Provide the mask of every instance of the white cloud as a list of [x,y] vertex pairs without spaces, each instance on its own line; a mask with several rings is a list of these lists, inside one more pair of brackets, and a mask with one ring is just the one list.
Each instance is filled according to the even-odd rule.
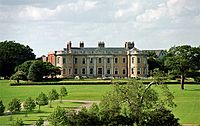
[[94,9],[97,3],[96,1],[86,1],[80,0],[74,3],[69,3],[61,5],[56,6],[56,8],[54,9],[45,8],[30,6],[32,5],[28,5],[23,8],[22,9],[19,13],[19,17],[22,18],[28,18],[30,20],[44,20],[52,17],[55,16],[61,12],[67,13],[71,12],[76,13],[80,13],[86,11],[88,11]]
[[145,13],[142,14],[136,17],[136,20],[140,22],[150,22],[155,21],[161,18],[161,17],[166,15],[166,8],[164,4],[160,4],[156,9],[145,10]]
[[[115,12],[115,18],[119,18],[124,16],[128,16],[132,15],[132,16],[137,14],[138,12],[142,10],[142,7],[139,1],[137,0],[138,1],[134,1],[131,5],[131,6],[125,9],[120,9]],[[122,3],[118,4],[121,5],[121,4]]]

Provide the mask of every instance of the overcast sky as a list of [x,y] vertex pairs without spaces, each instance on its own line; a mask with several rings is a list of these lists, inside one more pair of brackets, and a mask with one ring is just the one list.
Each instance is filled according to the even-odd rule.
[[67,42],[71,40],[73,46],[78,46],[79,41],[84,41],[86,47],[96,47],[99,40],[100,41],[104,41],[108,47],[112,46],[117,47],[124,46],[124,41],[134,41],[137,48],[142,49],[167,49],[175,45],[189,44],[193,46],[200,46],[200,0],[51,0],[0,0],[0,41],[9,40],[14,40],[23,44],[28,45],[33,49],[35,54],[39,56],[55,50],[61,50],[65,47]]

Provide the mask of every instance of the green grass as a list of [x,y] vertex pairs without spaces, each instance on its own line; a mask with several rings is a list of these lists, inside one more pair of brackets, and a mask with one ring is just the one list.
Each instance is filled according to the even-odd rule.
[[[175,84],[173,85],[169,85],[170,90],[174,93],[175,98],[175,102],[177,105],[177,107],[173,109],[173,113],[174,113],[176,117],[180,118],[180,123],[189,124],[200,124],[200,85],[191,85],[189,84],[185,85],[185,89],[183,92],[180,88],[180,85]],[[60,88],[62,85],[55,85],[49,86],[51,85],[43,86],[9,86],[9,81],[4,80],[0,80],[0,99],[4,101],[2,102],[7,106],[11,99],[14,98],[20,98],[21,101],[25,100],[28,97],[36,98],[40,92],[43,92],[47,94],[50,90],[54,88],[55,89],[59,92]],[[67,85],[66,87],[69,93],[70,94],[62,99],[83,100],[92,100],[96,101],[102,99],[102,95],[110,90],[112,86],[110,85]],[[24,117],[24,113],[17,115],[13,115],[13,118],[20,117],[28,124],[29,124],[35,121],[31,121],[39,118],[39,116],[47,116],[53,109],[48,108],[48,106],[43,106],[42,110],[48,113],[33,113],[28,117]],[[2,122],[6,122],[11,118],[8,116],[2,116],[4,117],[0,117],[0,126]],[[62,106],[65,107],[72,106],[78,106],[78,104],[72,103],[66,103]],[[53,106],[55,106],[59,105],[59,103],[54,103]]]

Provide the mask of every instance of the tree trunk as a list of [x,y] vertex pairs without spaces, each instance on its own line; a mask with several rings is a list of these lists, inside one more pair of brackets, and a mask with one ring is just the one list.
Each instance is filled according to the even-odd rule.
[[182,73],[181,78],[181,89],[184,90],[184,81],[185,77]]

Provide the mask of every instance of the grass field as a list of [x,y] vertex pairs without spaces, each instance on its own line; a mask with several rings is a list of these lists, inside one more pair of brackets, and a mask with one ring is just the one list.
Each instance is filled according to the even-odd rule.
[[[180,85],[169,85],[170,90],[175,93],[174,94],[175,98],[175,102],[177,106],[173,111],[173,112],[176,116],[176,117],[180,118],[180,123],[189,124],[200,124],[200,85],[191,85],[187,84],[184,91],[180,90]],[[9,81],[4,80],[0,80],[0,99],[4,101],[2,102],[7,106],[11,99],[14,98],[18,98],[22,101],[28,97],[36,98],[40,92],[48,93],[52,88],[56,89],[59,93],[60,87],[63,85],[45,86],[9,86]],[[95,101],[100,100],[102,99],[102,95],[110,90],[112,86],[110,85],[67,85],[66,87],[70,94],[62,99],[83,100],[91,100]],[[47,113],[37,113],[35,112],[31,113],[29,117],[24,117],[24,113],[23,112],[17,115],[13,115],[13,118],[20,117],[27,123],[29,124],[39,117],[36,118],[36,116],[47,116],[52,110],[53,112],[53,108],[49,109],[47,105],[40,109],[42,109]],[[54,103],[53,105],[54,107],[58,105],[62,106],[69,107],[79,106],[81,104],[73,103],[67,103],[60,105],[60,103]],[[9,122],[10,118],[9,116],[2,116],[4,117],[0,117],[0,125],[9,124],[6,122]]]

